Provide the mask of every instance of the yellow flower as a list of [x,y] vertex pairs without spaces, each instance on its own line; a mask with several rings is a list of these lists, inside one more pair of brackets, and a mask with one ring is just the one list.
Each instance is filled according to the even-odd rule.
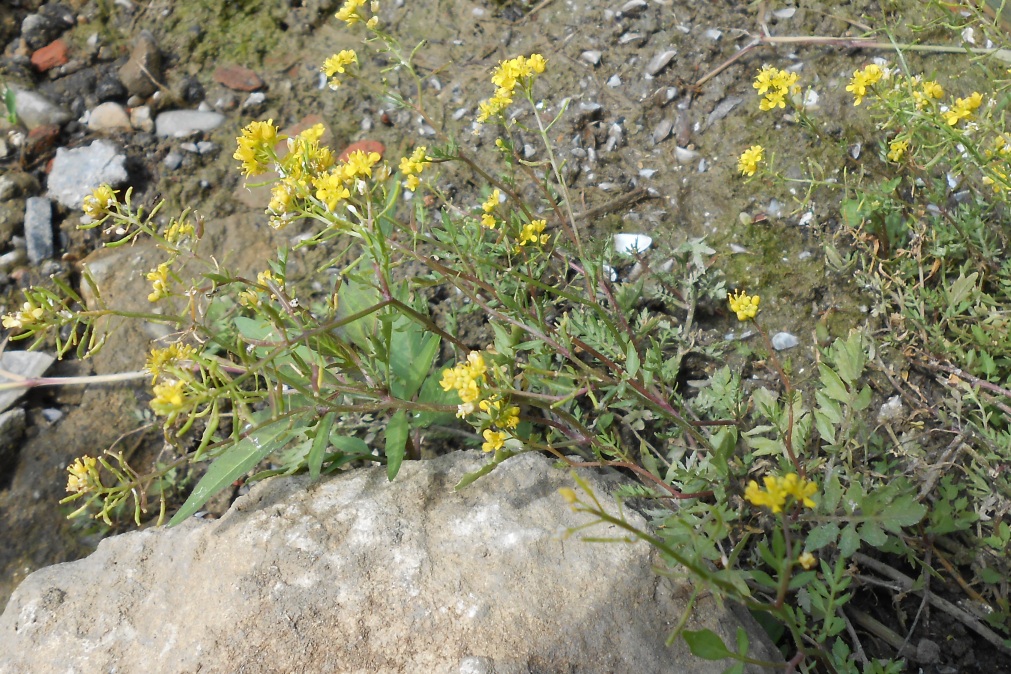
[[481,226],[492,230],[496,228],[497,222],[493,215],[488,213],[484,213],[481,218]]
[[757,170],[758,166],[764,159],[764,148],[760,145],[753,145],[742,153],[739,159],[738,168],[742,175],[753,176]]
[[500,63],[493,71],[491,81],[497,88],[495,95],[487,100],[479,103],[479,114],[477,118],[477,123],[482,123],[499,114],[512,103],[514,91],[517,86],[526,87],[532,85],[533,79],[536,75],[544,72],[546,68],[546,61],[541,54],[533,54],[528,58],[521,56]]
[[364,19],[359,10],[365,4],[365,0],[346,0],[340,10],[336,13],[335,17],[339,20],[344,21],[349,27]]
[[99,220],[106,216],[117,202],[116,194],[119,192],[113,190],[110,185],[104,184],[96,188],[94,192],[83,199],[82,208],[85,214],[93,220]]
[[350,197],[350,192],[345,183],[345,176],[342,172],[334,171],[317,177],[313,180],[313,184],[316,189],[316,198],[323,202],[330,211],[334,211],[338,203],[347,199]]
[[846,90],[852,93],[855,97],[854,106],[860,106],[863,99],[867,94],[867,88],[877,83],[882,79],[884,72],[877,64],[870,64],[863,69],[855,71]]
[[406,184],[408,189],[412,191],[416,190],[420,183],[418,176],[430,162],[426,154],[426,146],[420,146],[415,149],[410,157],[402,157],[400,164],[399,169],[407,178]]
[[510,437],[507,433],[500,431],[493,431],[490,429],[483,430],[483,436],[485,441],[482,445],[483,452],[491,452],[503,448],[505,441]]
[[811,553],[806,551],[799,556],[798,559],[799,564],[806,570],[812,570],[817,564],[817,558]]
[[896,139],[896,140],[891,141],[887,155],[888,159],[893,162],[898,162],[902,157],[909,146],[909,141]]
[[360,176],[372,177],[372,167],[380,160],[381,156],[378,152],[367,153],[362,150],[356,150],[349,155],[344,167],[344,177],[350,180]]
[[[925,81],[920,84],[920,89],[912,93],[918,109],[923,109],[929,104],[931,100],[940,100],[944,95],[943,88],[935,81]],[[914,78],[913,83],[914,86],[919,83],[918,79]]]
[[509,429],[515,429],[519,424],[519,408],[515,406],[511,406],[504,411],[496,422],[500,426]]
[[501,198],[501,192],[496,187],[482,205],[482,210],[486,213],[491,213],[499,203]]
[[480,387],[485,381],[486,366],[482,355],[478,352],[470,352],[466,362],[459,363],[453,368],[444,369],[440,384],[444,391],[456,390],[462,402],[470,407],[466,409],[461,409],[460,412],[469,413],[473,411],[475,405],[481,398]]
[[195,350],[193,346],[177,343],[173,343],[169,347],[162,349],[153,348],[146,359],[145,370],[152,374],[152,385],[163,374],[166,368],[177,366],[180,362],[189,360],[193,357]]
[[170,226],[163,236],[168,243],[175,244],[187,237],[191,237],[195,235],[195,229],[192,223],[186,220],[172,220]]
[[753,86],[759,94],[765,96],[760,103],[760,110],[765,111],[778,107],[785,108],[785,96],[792,92],[799,78],[799,74],[781,70],[765,64],[754,79]]
[[753,318],[758,314],[760,300],[760,296],[750,296],[745,293],[737,292],[733,295],[728,294],[730,309],[737,314],[739,321],[745,321]]
[[273,161],[274,156],[273,151],[274,145],[284,137],[278,137],[278,127],[273,125],[271,118],[264,122],[254,121],[242,129],[240,136],[236,138],[238,148],[232,157],[241,162],[244,175],[248,177],[266,172],[268,164]]
[[22,309],[15,313],[7,314],[2,317],[2,324],[5,329],[23,330],[38,322],[45,315],[45,308],[35,306],[31,301],[26,301],[23,305]]
[[147,298],[151,302],[155,302],[162,298],[166,297],[170,294],[169,287],[170,278],[169,263],[163,263],[146,275],[146,279],[152,282],[152,291]]
[[767,476],[763,479],[764,488],[760,488],[755,480],[750,481],[745,490],[745,499],[754,505],[762,507],[767,507],[774,513],[782,512],[787,502],[791,499],[805,507],[812,508],[817,504],[810,498],[817,492],[817,485],[813,482],[799,476],[795,473],[788,473],[785,477]]
[[979,108],[982,103],[982,95],[978,92],[974,92],[968,98],[958,98],[949,110],[942,113],[942,115],[949,126],[956,126],[960,120],[970,118],[975,111]]
[[336,90],[340,85],[340,80],[335,76],[338,74],[344,74],[347,66],[358,63],[358,58],[355,50],[342,50],[342,51],[327,58],[320,69],[329,80],[328,84],[331,89]]
[[253,308],[260,305],[260,292],[269,292],[268,282],[271,282],[279,286],[283,286],[283,280],[274,275],[269,269],[258,273],[256,285],[251,285],[245,290],[238,294],[238,300],[241,305],[249,308]]
[[89,491],[93,486],[100,485],[98,478],[97,459],[89,456],[85,456],[75,460],[74,463],[67,467],[69,473],[67,482],[66,491],[72,493],[80,493]]
[[185,388],[185,383],[182,381],[172,381],[155,385],[153,389],[155,396],[150,403],[150,407],[157,416],[174,416],[184,409],[186,403]]
[[545,244],[550,239],[549,235],[543,234],[546,224],[546,220],[536,220],[523,226],[518,242],[519,246],[524,246],[528,243],[538,244],[536,243]]

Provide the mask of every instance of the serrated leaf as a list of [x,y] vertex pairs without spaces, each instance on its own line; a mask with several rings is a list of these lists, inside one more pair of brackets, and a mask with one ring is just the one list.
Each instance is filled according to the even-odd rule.
[[886,544],[888,540],[888,536],[877,523],[871,521],[867,521],[860,526],[858,531],[861,539],[868,544],[874,547],[880,547]]
[[882,526],[895,533],[899,533],[902,527],[910,527],[920,522],[926,513],[926,507],[922,504],[917,502],[914,496],[910,494],[901,496],[883,508],[881,512],[880,521]]
[[840,422],[832,420],[828,413],[827,415],[824,407],[814,411],[814,417],[816,429],[823,440],[829,444],[834,445],[836,441],[836,431],[835,424]]
[[320,475],[324,454],[330,443],[330,432],[336,416],[335,412],[328,412],[321,418],[316,427],[316,433],[307,459],[307,463],[311,479],[316,480]]
[[835,543],[838,538],[840,530],[837,523],[832,522],[820,525],[811,530],[805,539],[804,544],[806,549],[811,552],[816,551],[828,545]]
[[976,286],[976,281],[978,277],[978,272],[973,272],[968,276],[964,276],[964,273],[960,273],[959,278],[955,280],[947,290],[948,300],[950,306],[956,306],[971,295]]
[[822,385],[822,392],[831,399],[844,403],[848,402],[851,396],[843,380],[837,372],[823,363],[819,364],[820,377]]
[[688,645],[693,655],[708,660],[720,660],[732,656],[731,652],[726,646],[719,635],[708,629],[694,631],[688,630],[682,631],[682,637]]
[[849,523],[843,530],[839,540],[839,549],[840,555],[844,558],[851,557],[859,548],[860,542],[860,538],[853,523]]
[[387,426],[385,434],[386,439],[385,448],[385,453],[387,460],[387,473],[389,481],[393,481],[399,471],[405,455],[409,428],[406,410],[400,410],[393,415]]
[[289,428],[290,419],[280,419],[252,432],[227,449],[215,459],[178,512],[170,519],[169,526],[174,526],[191,516],[213,496],[250,470],[260,461],[268,455],[284,446],[296,432]]

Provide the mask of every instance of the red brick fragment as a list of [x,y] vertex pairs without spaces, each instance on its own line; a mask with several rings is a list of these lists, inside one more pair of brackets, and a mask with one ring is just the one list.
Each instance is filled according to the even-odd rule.
[[62,39],[57,39],[51,43],[35,51],[31,56],[30,60],[34,67],[41,73],[65,64],[69,61],[67,56],[68,46]]
[[237,91],[254,91],[263,87],[265,82],[253,71],[247,68],[240,66],[223,66],[216,69],[213,74],[214,80],[227,88]]

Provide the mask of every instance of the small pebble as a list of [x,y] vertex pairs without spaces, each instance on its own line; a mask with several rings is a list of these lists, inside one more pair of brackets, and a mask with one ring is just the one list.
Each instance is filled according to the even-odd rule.
[[648,169],[644,168],[639,171],[639,176],[648,179],[652,178],[658,171],[654,169]]
[[652,139],[654,144],[658,144],[670,136],[673,128],[673,121],[669,118],[664,118],[655,126],[652,132]]
[[620,13],[624,15],[631,15],[638,14],[649,6],[645,0],[629,0],[620,8]]
[[89,112],[87,125],[90,131],[120,131],[132,129],[130,118],[124,107],[117,103],[110,101],[99,104]]
[[183,155],[177,152],[173,151],[167,154],[163,160],[164,166],[170,170],[176,170],[181,166],[183,159]]
[[589,50],[581,53],[580,57],[585,61],[595,66],[600,64],[601,60],[602,52],[595,50]]
[[795,347],[799,344],[799,339],[790,333],[786,332],[779,332],[774,335],[771,340],[774,349],[778,351],[786,350]]
[[651,76],[655,76],[664,70],[668,65],[676,54],[676,50],[667,50],[658,54],[647,64],[646,69],[647,74]]
[[40,411],[45,420],[50,423],[54,423],[60,420],[64,415],[62,411],[58,409],[54,408],[44,408]]
[[261,106],[266,100],[266,94],[262,92],[252,92],[240,106],[244,110]]
[[695,159],[699,157],[699,153],[679,146],[675,148],[675,159],[680,164],[687,164],[694,161]]
[[616,74],[612,76],[607,80],[607,86],[614,88],[620,87],[622,83],[620,77]]

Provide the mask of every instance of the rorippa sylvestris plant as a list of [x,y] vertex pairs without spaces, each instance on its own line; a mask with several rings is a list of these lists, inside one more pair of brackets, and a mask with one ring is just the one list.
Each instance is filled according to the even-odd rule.
[[[271,459],[272,467],[247,479],[304,471],[314,477],[356,465],[379,462],[393,480],[405,458],[419,456],[421,445],[449,429],[465,446],[482,447],[489,461],[457,486],[467,486],[519,452],[543,451],[574,468],[616,466],[638,476],[642,483],[621,493],[644,501],[658,533],[642,532],[610,514],[586,488],[561,494],[573,506],[656,545],[675,572],[691,575],[697,592],[742,603],[783,633],[789,669],[851,671],[841,609],[848,599],[849,559],[861,545],[901,547],[903,528],[918,523],[924,512],[901,480],[869,494],[825,458],[847,453],[870,433],[856,415],[869,404],[870,392],[858,384],[871,344],[857,333],[837,342],[823,355],[816,409],[805,407],[759,323],[760,298],[740,292],[728,295],[721,277],[709,268],[713,250],[693,239],[665,251],[619,253],[586,240],[548,135],[565,111],[565,101],[540,100],[538,82],[552,64],[536,52],[500,62],[492,71],[488,97],[478,103],[472,132],[494,137],[499,164],[482,165],[448,133],[390,160],[375,152],[355,151],[342,160],[321,143],[322,125],[286,138],[272,120],[250,122],[239,135],[234,156],[247,180],[274,174],[266,214],[275,229],[305,220],[317,233],[303,244],[339,251],[325,267],[339,270],[333,292],[325,298],[300,297],[284,249],[252,279],[236,274],[200,251],[204,222],[187,212],[162,224],[157,213],[134,206],[130,196],[102,186],[83,204],[90,223],[120,237],[115,246],[150,237],[165,251],[165,260],[148,272],[150,312],[124,312],[104,305],[92,278],[92,307],[68,286],[27,290],[25,306],[2,320],[21,339],[54,340],[61,355],[76,347],[82,357],[102,347],[98,321],[116,317],[166,323],[175,336],[150,351],[146,369],[152,388],[151,412],[161,420],[167,440],[186,452],[178,461],[140,475],[117,454],[81,458],[69,467],[67,502],[109,520],[132,499],[137,521],[147,514],[149,497],[160,496],[162,520],[167,474],[183,463],[209,462],[205,473],[170,524],[191,516],[212,496]],[[759,331],[782,390],[745,392],[738,374],[723,366],[696,397],[685,397],[678,383],[687,353],[717,356],[722,347],[701,343],[695,317],[699,304],[730,312]],[[387,97],[439,129],[425,105],[422,81],[409,52],[382,27],[379,3],[347,0],[336,17],[365,36],[411,92],[387,89]],[[690,606],[675,629],[701,657],[734,659],[730,672],[753,663],[743,631],[732,650],[710,631],[685,631]],[[780,110],[799,95],[796,76],[764,69],[759,90],[764,111]],[[320,70],[340,96],[360,77],[358,52],[346,49],[325,60]],[[468,204],[450,199],[440,186],[440,172],[448,165],[470,172],[483,191]],[[469,344],[458,331],[459,320],[476,316],[487,323],[488,344]],[[467,300],[438,320],[429,314],[429,298],[439,292]],[[540,138],[545,159],[530,161],[513,148],[516,135]],[[763,150],[755,145],[740,170],[762,177]],[[382,432],[371,446],[361,438],[377,427]],[[638,276],[617,280],[634,264]]]

